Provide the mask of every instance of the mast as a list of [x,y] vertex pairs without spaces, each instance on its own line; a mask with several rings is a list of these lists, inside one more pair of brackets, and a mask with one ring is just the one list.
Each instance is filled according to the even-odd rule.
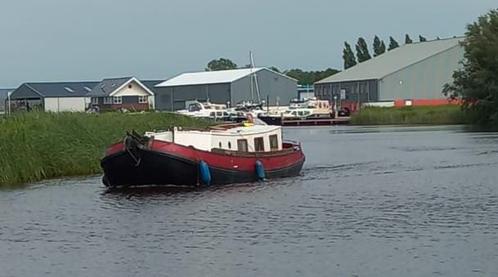
[[[257,76],[256,72],[253,73],[252,70],[255,66],[254,60],[251,50],[250,53],[250,57],[251,75],[251,80],[252,78],[254,79],[254,83],[256,90],[257,98],[259,104],[261,101],[260,93],[259,88]],[[252,81],[251,84],[251,95],[253,99]]]
[[250,82],[251,98],[251,102],[254,102],[254,92],[253,75],[253,70],[252,57],[252,53],[250,50],[249,54],[250,66],[249,64],[250,70]]

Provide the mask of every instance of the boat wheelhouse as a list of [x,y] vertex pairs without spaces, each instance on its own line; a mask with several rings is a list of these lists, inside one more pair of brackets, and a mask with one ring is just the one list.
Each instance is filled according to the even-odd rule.
[[217,151],[222,150],[240,152],[269,152],[282,150],[282,135],[280,126],[260,125],[247,126],[241,125],[228,124],[212,127],[209,131],[199,130],[184,130],[175,127],[173,130],[160,132],[146,132],[144,136],[157,140],[174,143],[185,146],[190,146],[203,151]]

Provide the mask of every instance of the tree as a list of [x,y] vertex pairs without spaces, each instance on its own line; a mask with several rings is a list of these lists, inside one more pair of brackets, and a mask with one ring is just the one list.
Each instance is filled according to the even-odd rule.
[[421,42],[425,42],[428,40],[426,38],[420,35],[419,36],[419,41]]
[[237,65],[229,59],[224,58],[220,58],[220,59],[210,61],[207,65],[206,71],[214,71],[225,70],[236,69],[237,67]]
[[269,67],[269,69],[278,73],[282,73],[281,72],[277,67],[273,66]]
[[413,42],[411,38],[410,38],[408,34],[406,34],[405,37],[405,44],[411,44]]
[[344,69],[347,69],[357,64],[356,59],[354,53],[351,48],[350,44],[349,44],[346,42],[344,42],[345,47],[343,50]]
[[485,15],[479,17],[477,21],[467,26],[467,30],[462,45],[464,49],[464,59],[462,63],[463,67],[453,73],[453,82],[445,85],[443,91],[444,94],[452,99],[461,99],[463,103],[462,108],[466,110],[474,122],[495,127],[498,127],[498,49],[497,45],[498,41],[498,9],[494,9]]
[[300,69],[293,69],[283,72],[288,76],[298,80],[298,84],[301,85],[311,85],[316,82],[330,76],[339,72],[338,70],[330,68],[325,69],[327,70],[321,71],[304,71]]
[[378,56],[384,53],[386,50],[384,42],[381,40],[380,40],[378,36],[375,36],[374,38],[373,47],[374,53],[374,57]]
[[399,47],[399,45],[397,41],[392,37],[390,36],[389,40],[390,39],[389,47],[388,49],[389,51],[394,49],[398,47]]
[[358,62],[360,63],[365,61],[371,59],[371,56],[369,52],[367,44],[363,38],[361,37],[360,36],[356,45],[357,57]]

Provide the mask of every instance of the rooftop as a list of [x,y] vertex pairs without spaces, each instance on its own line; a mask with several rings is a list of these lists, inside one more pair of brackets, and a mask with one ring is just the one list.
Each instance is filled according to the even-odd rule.
[[187,85],[217,84],[220,83],[230,83],[254,73],[255,73],[266,68],[246,68],[244,69],[225,70],[217,71],[211,71],[188,73],[184,73],[156,85],[156,87],[167,87]]
[[126,84],[133,81],[137,82],[141,86],[147,90],[153,92],[154,85],[162,81],[156,80],[151,80],[141,81],[134,77],[121,77],[119,78],[108,78],[104,79],[94,87],[88,94],[88,96],[99,97],[112,95],[115,91],[119,89]]
[[99,82],[87,81],[82,82],[39,82],[27,83],[23,84],[35,92],[39,94],[44,97],[82,97],[89,93],[92,89]]
[[316,82],[316,84],[325,83],[340,82],[358,80],[371,80],[380,79],[413,64],[450,49],[459,45],[459,42],[463,40],[462,36],[456,38],[444,39],[406,44],[366,61],[358,64],[348,69]]

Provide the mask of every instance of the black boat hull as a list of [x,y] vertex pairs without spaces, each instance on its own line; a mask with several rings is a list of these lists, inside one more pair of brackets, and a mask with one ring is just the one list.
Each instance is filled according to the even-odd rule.
[[[134,159],[128,152],[124,151],[107,156],[100,162],[104,172],[103,180],[105,185],[111,187],[136,186],[156,185],[195,186],[201,185],[199,163],[194,161],[177,156],[161,152],[145,149],[140,149],[139,160]],[[258,181],[258,177],[254,172],[222,169],[224,168],[209,167],[211,179],[209,185],[220,185],[234,183],[241,183]],[[265,171],[266,178],[270,179],[295,176],[299,175],[304,162],[304,158],[290,166],[274,170]]]

